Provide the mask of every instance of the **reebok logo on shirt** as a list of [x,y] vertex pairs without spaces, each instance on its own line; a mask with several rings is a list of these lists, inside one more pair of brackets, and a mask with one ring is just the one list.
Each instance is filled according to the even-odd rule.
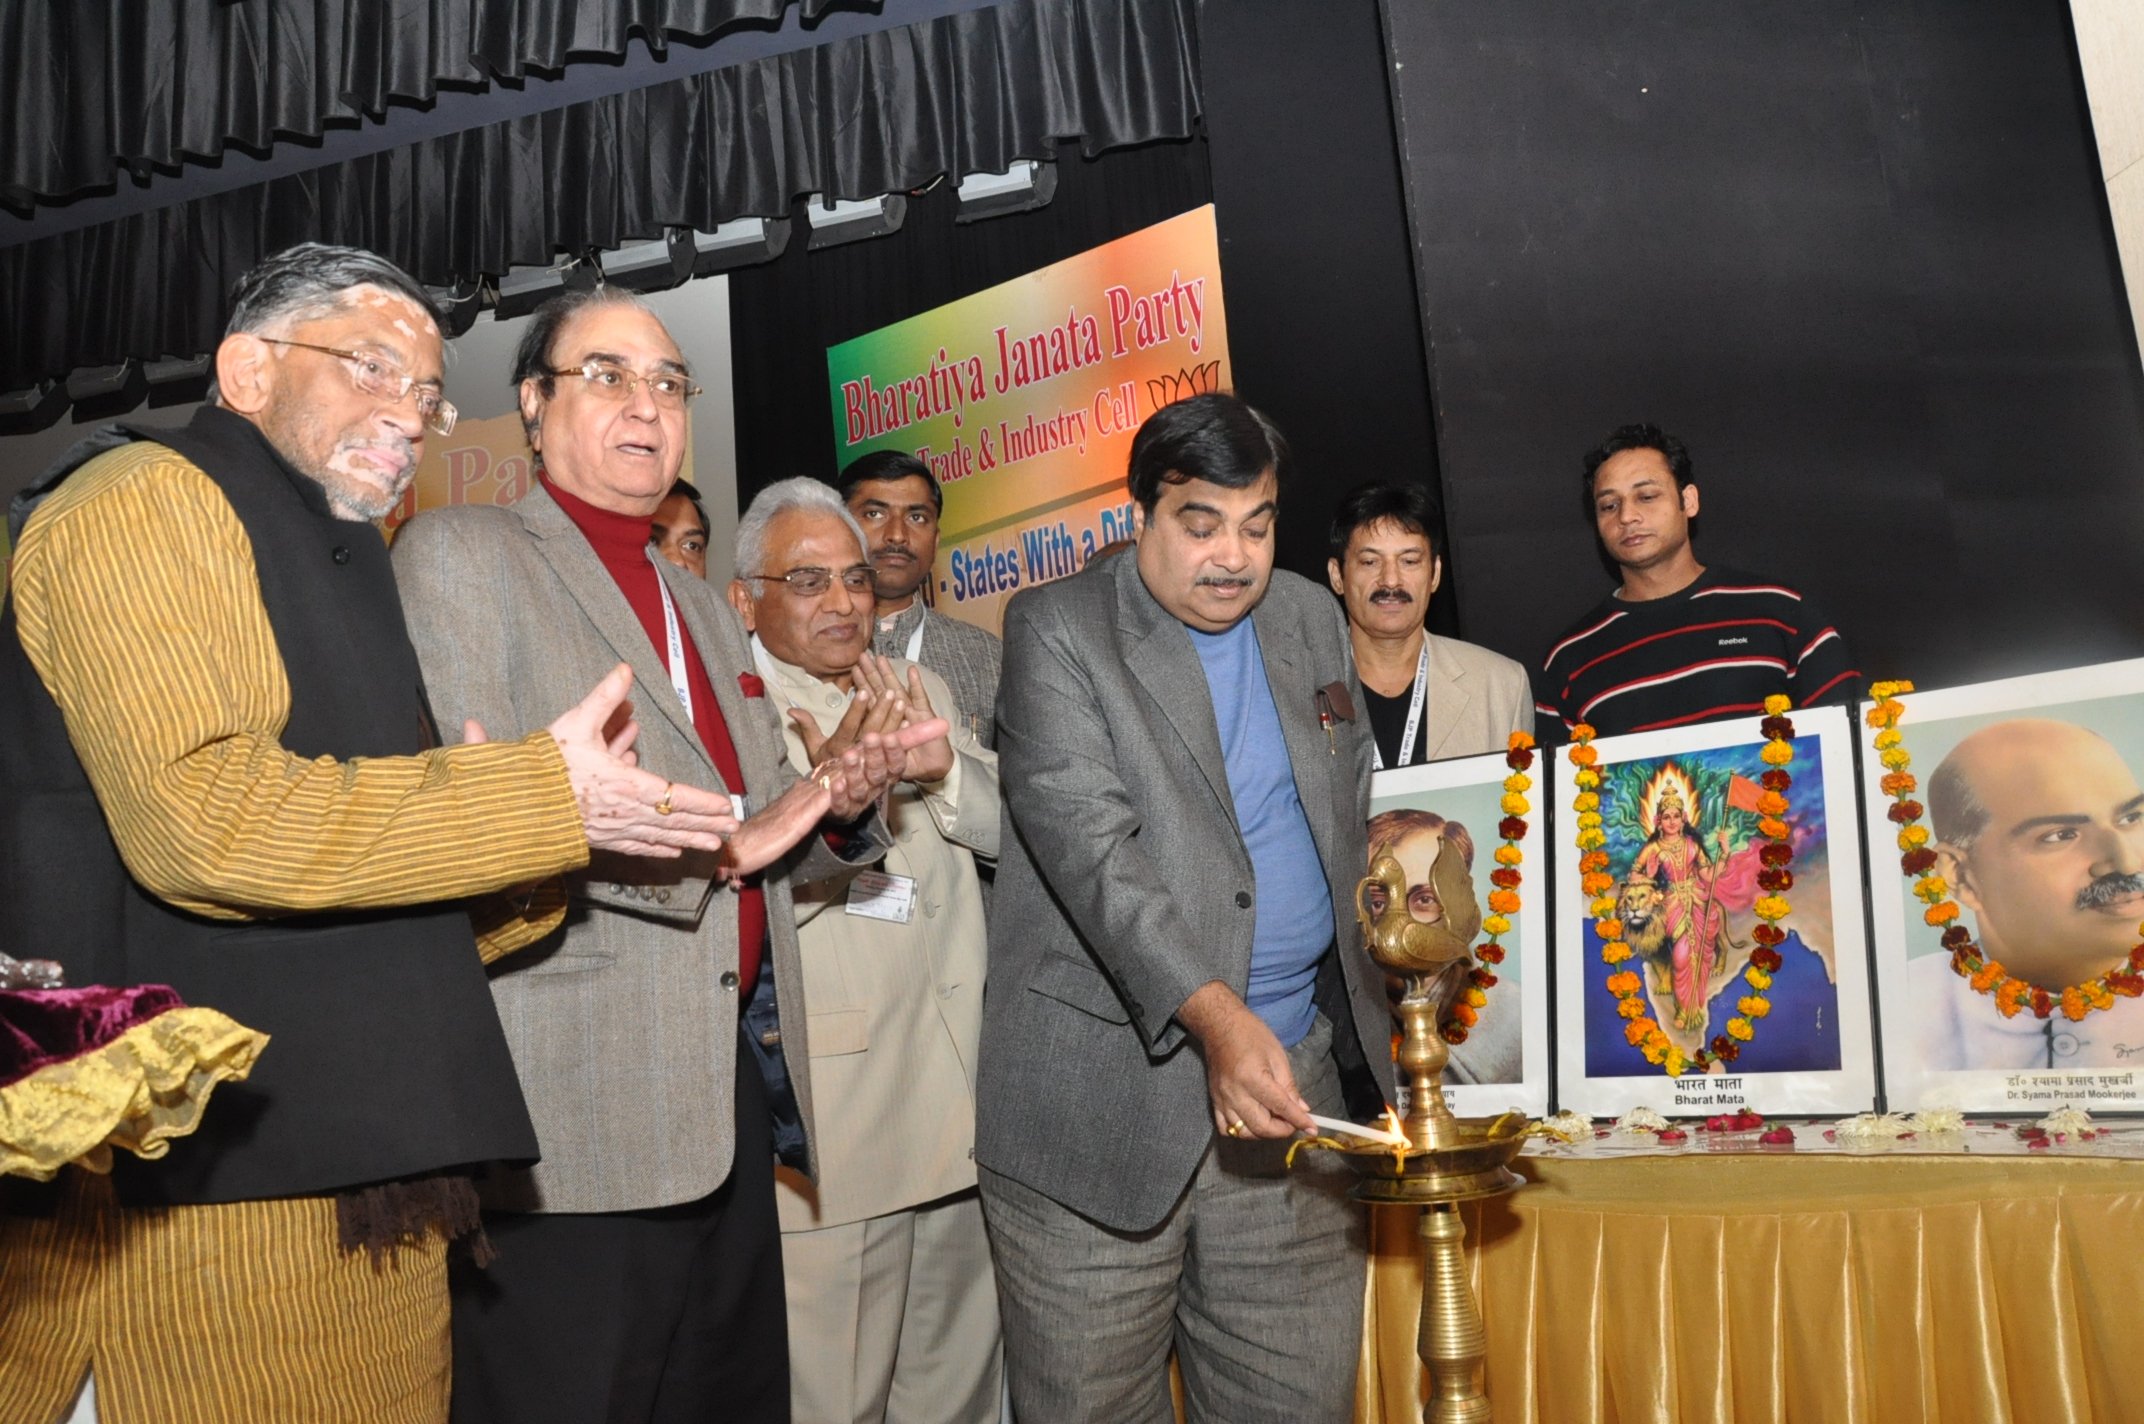
[[1568,726],[1583,719],[1608,735],[1760,713],[1767,695],[1786,692],[1801,707],[1852,696],[1857,675],[1835,629],[1793,589],[1715,566],[1704,571],[1689,589],[1662,599],[1625,602],[1611,595],[1600,602],[1549,650],[1539,684],[1541,713]]

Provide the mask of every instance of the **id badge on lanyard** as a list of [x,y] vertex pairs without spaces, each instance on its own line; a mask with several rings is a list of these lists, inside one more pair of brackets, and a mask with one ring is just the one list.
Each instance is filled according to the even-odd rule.
[[[673,690],[683,708],[688,723],[697,728],[693,695],[689,680],[680,623],[672,596],[658,566],[656,570],[656,580],[664,614],[667,668]],[[729,796],[733,813],[740,822],[748,818],[748,799],[744,794],[732,792]],[[651,547],[648,554],[651,564],[658,558]]]
[[[688,722],[695,725],[694,700],[687,673],[681,627],[673,599],[658,565],[655,570],[657,587],[661,600],[665,625],[667,662],[672,688],[683,708]],[[658,557],[651,547],[648,551],[648,558],[653,565]]]
[[[1396,763],[1403,768],[1411,764],[1426,698],[1426,679],[1428,663],[1428,641],[1425,633],[1412,690],[1412,695]],[[1381,751],[1372,738],[1373,768],[1377,770],[1385,769]]]

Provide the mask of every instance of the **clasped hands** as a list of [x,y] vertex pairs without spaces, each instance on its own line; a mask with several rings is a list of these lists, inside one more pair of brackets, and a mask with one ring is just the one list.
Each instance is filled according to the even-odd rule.
[[[720,852],[725,880],[750,875],[779,858],[829,815],[846,822],[863,814],[886,789],[908,773],[910,752],[945,739],[947,723],[930,716],[899,715],[887,726],[864,727],[844,745],[815,760],[813,771],[746,820],[738,820],[728,795],[670,781],[639,768],[633,748],[640,730],[628,700],[633,680],[630,666],[621,663],[548,728],[561,752],[590,849],[655,858],[675,858],[688,849]],[[465,723],[465,742],[486,742],[485,730],[474,720]]]
[[926,784],[941,781],[951,773],[955,761],[947,722],[935,714],[917,667],[910,665],[905,686],[886,657],[866,651],[853,671],[854,687],[850,705],[832,733],[822,735],[809,710],[792,707],[790,717],[815,767],[874,737],[883,739],[897,735],[925,738],[906,742],[907,762],[887,783],[903,780]]

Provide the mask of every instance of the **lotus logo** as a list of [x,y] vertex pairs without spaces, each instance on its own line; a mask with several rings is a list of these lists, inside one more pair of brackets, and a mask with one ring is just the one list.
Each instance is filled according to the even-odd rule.
[[1155,410],[1180,400],[1199,394],[1221,391],[1220,368],[1219,360],[1181,370],[1176,374],[1149,378],[1146,383]]

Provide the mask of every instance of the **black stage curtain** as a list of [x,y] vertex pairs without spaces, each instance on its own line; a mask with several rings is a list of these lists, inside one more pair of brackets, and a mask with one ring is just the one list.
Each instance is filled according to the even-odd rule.
[[[1375,0],[1330,0],[1307,25],[1300,0],[1209,0],[1202,10],[1201,50],[1206,127],[1211,143],[1236,389],[1275,420],[1293,445],[1297,477],[1283,496],[1277,554],[1281,566],[1324,583],[1331,518],[1341,498],[1368,479],[1415,483],[1441,499],[1428,371],[1415,291],[1405,196],[1386,83],[1383,43]],[[1461,633],[1450,588],[1472,574],[1446,550],[1446,591],[1429,602],[1429,627],[1441,635]],[[1272,55],[1287,53],[1288,102],[1274,103]]]
[[0,354],[0,389],[132,357],[182,356],[210,350],[220,334],[229,284],[262,256],[307,238],[371,247],[434,285],[551,261],[556,253],[611,248],[681,226],[705,230],[738,215],[782,215],[805,192],[855,198],[922,187],[941,175],[1004,170],[1016,159],[1055,157],[1058,139],[1076,137],[1085,153],[1193,133],[1199,114],[1193,0],[1030,0],[840,41],[420,143],[300,175],[0,251],[0,328],[18,335]]
[[2144,654],[2144,611],[2123,583],[2144,537],[2144,386],[2065,4],[1884,0],[1722,5],[1713,0],[1549,0],[1529,5],[1433,5],[1387,0],[1385,11],[1435,392],[1440,460],[1463,581],[1455,590],[1467,635],[1537,667],[1547,644],[1612,586],[1582,502],[1581,455],[1617,423],[1651,419],[1689,442],[1704,502],[1698,557],[1796,583],[1837,619],[1865,673],[1937,686]]
[[1040,210],[956,225],[956,202],[949,183],[911,200],[903,229],[886,237],[807,252],[801,227],[781,259],[732,273],[730,287],[739,503],[776,480],[799,474],[831,479],[837,470],[826,360],[827,347],[1019,276],[1207,203],[1212,197],[1206,142],[1197,139],[1148,145],[1084,158],[1069,144],[1059,156],[1059,186],[1052,202]]
[[0,8],[0,111],[17,116],[16,140],[0,152],[0,204],[26,213],[38,202],[112,187],[122,174],[174,170],[186,161],[213,160],[229,146],[260,153],[282,140],[311,138],[397,103],[426,104],[443,88],[479,88],[535,70],[555,73],[571,61],[618,60],[636,34],[659,56],[672,38],[701,42],[738,27],[777,25],[793,3],[808,20],[834,8],[877,8],[877,0],[420,0],[153,0],[13,0]]

